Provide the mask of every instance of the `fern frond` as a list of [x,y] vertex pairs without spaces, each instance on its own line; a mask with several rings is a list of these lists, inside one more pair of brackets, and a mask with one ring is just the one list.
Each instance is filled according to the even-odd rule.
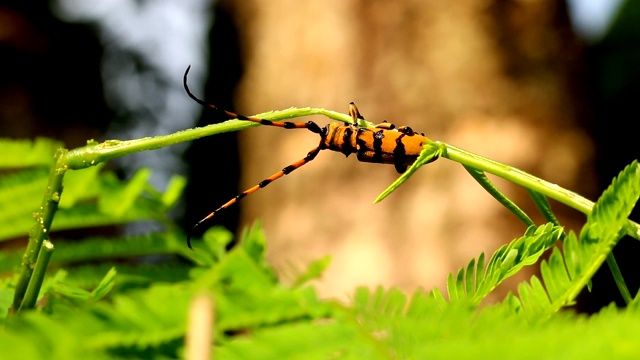
[[94,289],[91,292],[91,300],[96,301],[105,297],[111,290],[115,285],[115,278],[117,274],[117,271],[115,267],[109,268],[109,270]]
[[152,255],[169,254],[180,253],[184,245],[182,240],[183,236],[183,232],[162,232],[137,236],[117,237],[92,237],[81,240],[83,241],[64,242],[64,246],[60,246],[53,257],[52,263],[57,264],[67,264],[81,262],[105,260],[106,259],[120,259]]
[[104,261],[97,264],[88,264],[71,267],[66,268],[68,272],[65,283],[78,287],[86,289],[92,289],[97,286],[106,272],[112,267],[116,267],[118,272],[117,282],[116,284],[118,288],[141,287],[145,287],[150,285],[155,282],[175,283],[189,279],[189,272],[192,268],[191,264],[175,260],[177,261],[163,261],[159,263],[152,262],[136,263],[128,263]]
[[[164,193],[157,193],[162,200],[165,208],[172,208],[177,202],[181,198],[183,191],[187,184],[187,179],[183,176],[172,176],[170,179],[166,189],[165,189]],[[147,187],[146,190],[151,193],[157,191],[152,187]]]
[[[134,181],[124,182],[117,179],[114,174],[107,172],[98,172],[98,166],[84,171],[71,171],[65,179],[65,188],[56,217],[52,225],[52,231],[120,224],[143,220],[166,221],[167,206],[174,203],[162,193],[157,191],[152,194],[146,191],[150,186],[147,181],[149,175],[148,170],[139,170],[134,177]],[[40,205],[40,199],[47,183],[48,171],[44,169],[33,169],[5,175],[0,178],[0,241],[7,240],[22,235],[26,235],[33,224],[32,214]]]
[[224,331],[248,329],[270,324],[310,317],[310,309],[320,305],[313,288],[308,287],[291,290],[280,287],[276,287],[275,276],[272,272],[265,271],[261,264],[254,262],[245,251],[233,251],[203,277],[215,281],[221,281],[225,283],[225,287],[214,292],[216,305],[218,311],[217,324],[219,330]]
[[473,258],[466,267],[459,269],[456,276],[450,274],[447,280],[447,286],[449,302],[463,302],[476,306],[494,289],[502,282],[525,266],[534,264],[546,250],[553,246],[563,233],[562,228],[549,223],[538,227],[529,227],[523,236],[500,248],[491,257],[485,269],[484,264],[484,254],[481,254],[477,261]]
[[298,288],[304,285],[313,280],[320,278],[330,264],[331,260],[331,256],[326,256],[314,261],[313,261],[307,266],[306,270],[300,270],[296,269],[292,271],[296,273],[290,277],[295,278],[291,282],[293,288]]
[[581,240],[583,237],[588,241],[602,241],[605,237],[609,241],[618,236],[617,232],[621,230],[625,225],[632,210],[638,201],[640,194],[640,166],[636,160],[623,169],[621,173],[614,179],[612,183],[603,193],[596,203],[592,211],[589,215],[587,225],[584,230],[587,234],[581,234]]
[[99,164],[80,171],[67,171],[63,180],[64,190],[59,203],[59,209],[68,209],[73,207],[74,205],[83,201],[94,200],[100,197],[100,193],[104,186],[102,184],[106,181],[105,178],[111,176],[108,172],[101,172],[105,164]]
[[[68,241],[64,239],[56,239],[57,243],[62,245],[57,248],[51,260],[51,266],[71,265],[75,263],[133,258],[152,255],[172,254],[183,255],[189,258],[190,253],[184,249],[183,238],[183,232],[162,232],[136,236],[114,237],[91,237],[80,240]],[[20,262],[25,249],[22,248],[0,252],[0,272],[13,270]]]
[[546,318],[563,307],[573,304],[582,288],[590,283],[590,279],[611,252],[612,248],[624,234],[624,229],[629,215],[640,197],[640,167],[635,161],[625,168],[601,196],[595,206],[580,234],[580,242],[572,231],[564,240],[564,248],[563,252],[556,248],[548,260],[543,262],[541,266],[541,273],[544,284],[544,288],[538,277],[532,277],[530,284],[524,283],[518,287],[523,310],[529,319]]
[[34,220],[32,216],[33,212],[40,206],[40,198],[46,186],[49,173],[48,168],[36,168],[0,175],[0,241],[7,240],[20,235],[26,235]]
[[[505,358],[531,359],[546,358],[579,359],[588,354],[587,358],[637,358],[640,354],[640,344],[634,340],[640,330],[640,324],[637,320],[638,310],[626,311],[610,307],[591,317],[581,316],[566,312],[557,314],[545,322],[529,322],[515,310],[520,307],[520,301],[512,295],[508,296],[505,303],[479,309],[459,303],[440,309],[433,297],[418,292],[409,300],[404,302],[395,289],[384,291],[378,288],[374,291],[359,289],[353,301],[353,315],[362,327],[361,331],[373,335],[388,351],[387,359],[460,359]],[[527,294],[535,298],[539,292]],[[531,302],[542,303],[539,299]],[[349,347],[343,352],[350,353]],[[542,286],[538,281],[536,287]]]
[[219,359],[237,360],[252,359],[256,360],[265,359],[308,359],[312,360],[333,359],[364,359],[385,360],[391,358],[386,349],[377,343],[372,336],[365,333],[353,322],[333,322],[328,322],[315,324],[310,322],[286,324],[272,328],[262,329],[249,338],[241,338],[214,348],[214,358]]
[[106,184],[108,185],[116,185],[112,187],[109,186],[109,196],[101,196],[98,201],[98,209],[103,213],[109,213],[117,217],[124,215],[127,210],[131,208],[134,203],[143,192],[151,175],[151,171],[147,167],[139,170],[122,186],[116,181]]
[[63,145],[61,142],[52,139],[39,137],[34,140],[0,138],[0,153],[3,155],[0,158],[0,168],[12,168],[14,169],[39,166],[50,167],[53,163],[55,150]]

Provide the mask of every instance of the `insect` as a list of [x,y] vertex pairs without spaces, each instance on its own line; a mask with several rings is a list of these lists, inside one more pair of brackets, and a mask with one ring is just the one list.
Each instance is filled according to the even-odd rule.
[[[187,237],[187,246],[191,248],[191,235],[194,229],[204,222],[212,218],[217,213],[233,205],[245,197],[268,185],[272,182],[314,160],[320,151],[326,149],[343,153],[347,158],[350,154],[355,153],[359,161],[372,163],[393,164],[399,173],[403,173],[419,156],[424,144],[432,141],[423,134],[415,132],[408,126],[396,127],[393,123],[383,122],[371,129],[357,124],[364,119],[353,102],[349,103],[349,112],[354,124],[348,124],[336,122],[321,127],[312,121],[304,122],[274,121],[241,115],[219,108],[196,97],[190,90],[187,83],[187,78],[190,69],[190,65],[183,76],[183,85],[189,97],[201,105],[221,113],[229,120],[234,119],[255,122],[262,125],[280,127],[286,129],[306,129],[320,136],[319,145],[309,151],[305,157],[287,166],[250,188],[238,194],[196,223],[189,231]],[[436,156],[430,161],[436,161]]]

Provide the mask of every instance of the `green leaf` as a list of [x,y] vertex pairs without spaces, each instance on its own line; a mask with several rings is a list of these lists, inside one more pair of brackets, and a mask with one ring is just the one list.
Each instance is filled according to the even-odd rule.
[[257,221],[254,225],[246,229],[245,230],[241,241],[239,245],[243,248],[250,257],[257,261],[261,262],[261,265],[266,268],[269,268],[268,264],[264,261],[264,255],[266,251],[266,239],[262,230],[261,223]]
[[115,215],[117,217],[123,216],[126,211],[130,209],[136,200],[143,191],[152,172],[148,168],[144,168],[137,171],[124,187],[121,187],[112,192],[110,196],[106,196],[100,197],[98,207],[101,212]]
[[466,271],[464,276],[465,288],[465,294],[468,296],[475,293],[476,287],[476,281],[475,274],[476,268],[475,263],[475,259],[472,259],[467,266]]
[[115,284],[115,278],[117,274],[116,268],[112,267],[105,275],[98,285],[91,293],[92,299],[97,300],[102,298],[106,296],[111,290]]
[[449,301],[452,302],[457,301],[461,298],[459,293],[458,292],[458,287],[456,284],[456,279],[453,274],[454,273],[450,273],[447,278],[447,290],[449,297]]
[[451,303],[459,302],[477,305],[494,289],[502,282],[516,273],[525,266],[535,264],[546,250],[553,246],[562,234],[562,228],[550,223],[542,226],[528,228],[523,236],[500,248],[493,255],[484,269],[484,253],[480,255],[477,261],[472,259],[466,267],[459,269],[456,276],[449,274],[447,281],[447,288],[449,295],[449,299]]
[[563,289],[566,289],[570,284],[571,280],[567,271],[561,271],[565,266],[562,258],[562,254],[558,248],[555,247],[548,261],[543,261],[540,269],[543,279],[554,279],[546,284],[547,290],[551,299],[558,298],[562,293]]
[[540,318],[547,318],[565,306],[572,305],[580,292],[585,286],[590,286],[592,276],[611,253],[613,247],[624,233],[628,217],[640,197],[640,167],[636,160],[621,172],[597,201],[581,232],[579,242],[573,232],[569,233],[563,242],[564,246],[563,253],[555,249],[548,261],[542,262],[541,273],[545,285],[546,291],[538,279],[533,277],[530,284],[523,283],[518,288],[523,308],[529,319]]
[[101,189],[100,184],[99,174],[104,164],[99,164],[99,165],[87,168],[81,171],[70,171],[66,172],[63,183],[64,189],[59,205],[60,208],[67,209],[71,208],[78,202],[98,197]]
[[598,200],[588,217],[588,221],[581,235],[581,240],[592,241],[603,241],[599,239],[606,239],[605,241],[610,242],[620,235],[617,234],[626,224],[628,218],[637,202],[640,195],[640,166],[637,161],[634,161],[623,170],[613,181]]
[[13,302],[14,290],[6,287],[0,287],[0,320],[4,320],[7,316],[9,310]]
[[44,167],[49,167],[53,165],[55,150],[63,145],[61,142],[51,139],[39,137],[34,140],[20,140],[16,139],[0,138],[0,152],[2,155],[0,158],[0,168],[22,168],[39,166]]
[[47,179],[49,171],[45,168],[36,168],[13,173],[3,174],[0,177],[0,241],[11,239],[18,236],[26,236],[34,220],[33,215],[40,205],[40,199],[44,193],[44,190],[47,184]]
[[170,180],[166,190],[162,196],[162,202],[166,208],[172,208],[181,197],[184,189],[187,183],[187,179],[183,176],[172,176]]
[[319,279],[331,263],[331,256],[326,256],[322,258],[312,262],[307,267],[306,271],[298,275],[293,283],[292,287],[296,288],[301,286],[307,283],[312,280]]
[[290,323],[258,331],[250,338],[241,338],[227,344],[214,348],[214,358],[219,359],[307,359],[311,360],[336,359],[389,359],[388,355],[381,349],[377,347],[369,335],[361,331],[355,323],[330,322],[317,324],[307,323]]
[[[110,172],[99,172],[99,166],[84,170],[67,172],[64,180],[65,188],[60,199],[60,206],[52,225],[54,231],[120,224],[142,220],[151,220],[166,221],[165,207],[163,202],[164,194],[155,191],[151,192],[147,191],[150,186],[146,181],[149,175],[149,170],[138,171],[130,183],[120,181]],[[43,168],[36,168],[0,175],[0,241],[8,240],[19,236],[26,236],[34,221],[32,215],[39,207],[46,187],[49,171]],[[172,191],[178,190],[175,185]]]
[[433,161],[439,157],[444,149],[436,142],[426,142],[419,156],[413,164],[397,179],[374,200],[374,204],[380,202],[406,181],[416,171],[422,166]]

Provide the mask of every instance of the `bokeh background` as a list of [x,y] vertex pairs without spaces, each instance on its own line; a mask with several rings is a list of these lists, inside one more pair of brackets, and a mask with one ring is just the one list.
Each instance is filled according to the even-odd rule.
[[[0,136],[13,138],[56,137],[70,148],[84,145],[88,139],[127,139],[164,134],[221,120],[194,104],[184,93],[180,79],[189,64],[192,91],[220,106],[246,115],[294,106],[322,107],[347,112],[347,104],[354,100],[367,120],[408,125],[430,137],[519,168],[593,199],[626,164],[639,157],[635,128],[640,118],[636,99],[640,90],[640,3],[629,0],[484,0],[446,1],[278,0],[125,0],[24,2],[0,1]],[[448,273],[456,270],[483,251],[489,253],[524,231],[523,226],[479,187],[460,165],[443,159],[421,169],[412,179],[379,205],[371,201],[398,176],[392,166],[359,163],[338,153],[325,153],[309,164],[219,215],[211,222],[238,231],[262,218],[269,245],[269,260],[283,275],[329,253],[334,260],[318,286],[324,296],[343,298],[357,285],[399,286],[404,289],[443,287]],[[186,228],[236,194],[303,156],[318,143],[318,137],[306,131],[260,127],[131,156],[110,164],[125,179],[142,166],[153,168],[153,184],[162,189],[174,173],[190,177],[186,195],[173,216]],[[583,294],[580,309],[591,312],[612,301],[620,301],[606,268],[594,280],[594,292]],[[638,242],[624,238],[615,252],[632,292],[638,291]],[[566,227],[578,230],[584,216],[554,202],[553,207]],[[528,212],[536,212],[526,192],[501,181],[495,182]],[[507,283],[495,295],[498,300],[522,278]],[[314,117],[322,126],[329,120]],[[135,227],[121,231],[146,231]]]

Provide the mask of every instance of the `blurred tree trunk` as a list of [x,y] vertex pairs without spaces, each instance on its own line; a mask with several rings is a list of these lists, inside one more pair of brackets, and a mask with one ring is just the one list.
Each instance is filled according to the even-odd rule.
[[[245,71],[237,95],[238,112],[250,114],[295,106],[321,107],[346,112],[348,102],[354,101],[368,121],[406,125],[433,138],[522,169],[589,196],[597,184],[592,175],[592,148],[589,136],[583,131],[585,116],[578,82],[580,54],[562,1],[547,0],[531,1],[395,1],[330,0],[288,1],[225,1],[238,26]],[[359,163],[354,156],[346,159],[339,153],[323,152],[311,163],[242,201],[242,223],[246,225],[263,218],[269,244],[271,262],[278,268],[299,267],[328,253],[334,260],[320,287],[325,295],[345,296],[357,285],[396,285],[406,289],[443,287],[447,273],[458,269],[483,251],[490,253],[507,241],[522,234],[525,227],[481,189],[459,164],[442,159],[421,169],[411,180],[380,204],[372,205],[372,200],[398,176],[392,166]],[[301,158],[319,141],[317,136],[307,131],[261,127],[245,131],[239,136],[243,189]],[[525,211],[536,213],[524,191],[498,181],[497,185],[518,200]],[[555,203],[562,222],[569,226],[584,218]],[[213,56],[224,56],[223,52],[213,49]],[[328,120],[315,118],[323,126]]]

